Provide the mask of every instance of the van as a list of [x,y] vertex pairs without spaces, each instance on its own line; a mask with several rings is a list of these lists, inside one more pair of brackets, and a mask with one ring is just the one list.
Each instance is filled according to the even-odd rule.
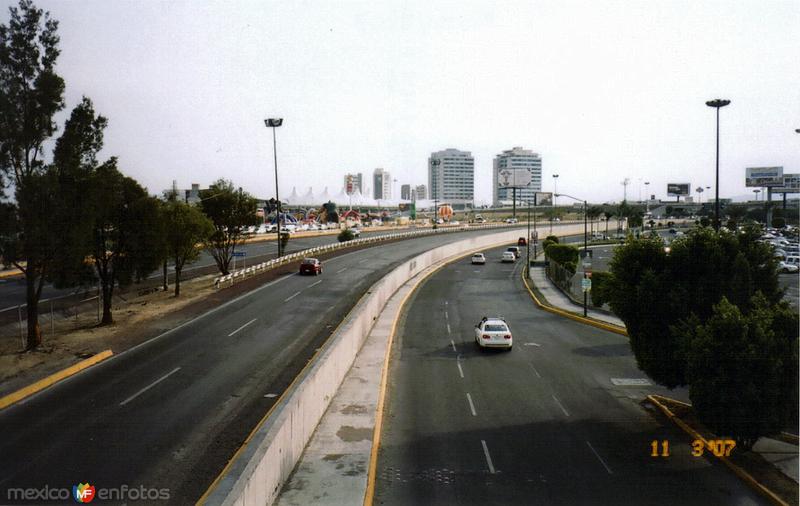
[[793,265],[800,267],[800,256],[787,256],[784,261],[788,264]]

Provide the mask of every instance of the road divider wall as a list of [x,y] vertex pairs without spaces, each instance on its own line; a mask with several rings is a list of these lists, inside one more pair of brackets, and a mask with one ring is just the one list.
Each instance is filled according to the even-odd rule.
[[[506,242],[515,244],[521,232],[519,227],[513,229],[464,239],[429,250],[401,264],[372,286],[359,301],[317,354],[308,364],[252,433],[198,503],[243,506],[273,504],[301,456],[304,449],[367,337],[374,322],[391,296],[409,279],[429,267],[473,250],[498,246]],[[583,233],[583,224],[562,224],[553,228],[553,234],[559,236]]]

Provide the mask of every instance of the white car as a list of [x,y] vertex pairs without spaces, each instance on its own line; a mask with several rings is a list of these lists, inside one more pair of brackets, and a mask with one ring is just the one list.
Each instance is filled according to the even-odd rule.
[[514,218],[508,218],[504,221],[509,224],[514,224],[518,223],[518,219]]
[[281,226],[281,230],[286,232],[293,233],[297,230],[297,226],[295,224],[289,223],[288,224],[284,224]]
[[484,317],[475,327],[475,339],[477,344],[482,348],[492,348],[490,347],[504,348],[510,351],[513,344],[513,339],[512,334],[505,320],[501,318],[490,318]]
[[506,251],[502,253],[501,262],[515,262],[517,258],[515,254],[510,251]]
[[471,259],[471,263],[474,264],[479,264],[484,265],[486,262],[486,258],[484,254],[482,253],[477,253],[472,255]]
[[779,264],[779,271],[785,273],[795,273],[800,270],[800,266],[790,263],[784,261],[780,261]]
[[357,227],[351,227],[349,230],[353,233],[354,237],[359,237],[361,232],[361,230]]

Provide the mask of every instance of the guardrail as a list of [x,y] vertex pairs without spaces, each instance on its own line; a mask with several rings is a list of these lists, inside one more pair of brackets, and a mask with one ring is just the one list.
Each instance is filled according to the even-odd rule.
[[[528,224],[490,224],[468,225],[453,227],[444,227],[433,229],[417,230],[410,232],[402,232],[371,237],[360,238],[338,243],[333,243],[315,247],[292,253],[272,260],[234,271],[227,275],[216,277],[213,284],[215,288],[221,288],[224,284],[229,282],[231,287],[238,280],[243,280],[249,275],[283,266],[306,257],[330,252],[342,249],[380,242],[401,239],[446,233],[460,232],[472,230],[507,228],[521,228]],[[563,225],[571,224],[563,221]]]

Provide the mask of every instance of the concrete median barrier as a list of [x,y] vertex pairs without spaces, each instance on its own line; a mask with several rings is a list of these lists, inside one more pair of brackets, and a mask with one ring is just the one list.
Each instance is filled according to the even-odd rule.
[[[477,249],[493,247],[506,242],[515,244],[521,231],[517,228],[459,240],[423,253],[401,264],[372,286],[351,311],[320,350],[267,414],[200,500],[199,504],[242,505],[256,505],[273,504],[302,454],[305,447],[367,337],[374,322],[389,299],[406,281],[428,267]],[[563,224],[553,229],[554,235],[562,236],[583,233],[583,224]]]

